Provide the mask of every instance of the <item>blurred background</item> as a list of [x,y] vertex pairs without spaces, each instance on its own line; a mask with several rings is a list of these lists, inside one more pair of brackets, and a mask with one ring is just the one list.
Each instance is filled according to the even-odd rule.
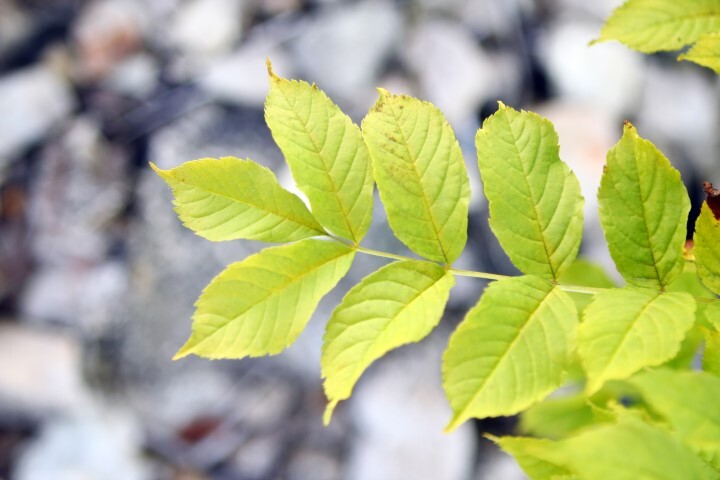
[[[579,176],[587,202],[584,254],[613,272],[597,219],[595,196],[606,151],[619,139],[624,118],[633,121],[642,135],[657,144],[682,173],[697,209],[703,179],[720,182],[718,78],[711,72],[668,55],[643,56],[614,43],[587,47],[619,0],[105,0],[0,0],[0,478],[7,480],[283,479],[302,480],[467,480],[524,478],[512,459],[497,451],[481,433],[511,434],[516,422],[511,417],[467,424],[450,435],[441,433],[451,414],[440,385],[440,358],[450,332],[482,292],[483,281],[459,278],[442,325],[427,340],[388,355],[365,374],[351,400],[341,405],[328,429],[320,421],[325,404],[318,361],[324,322],[345,291],[384,261],[365,257],[324,301],[298,342],[280,356],[239,361],[169,360],[189,335],[193,303],[207,282],[226,265],[262,248],[258,242],[211,243],[183,228],[172,210],[170,189],[147,167],[150,160],[167,169],[194,158],[231,155],[250,158],[273,169],[287,187],[292,180],[262,118],[268,84],[264,61],[270,58],[278,75],[315,82],[358,122],[376,99],[375,86],[428,99],[444,111],[465,152],[473,189],[469,243],[459,267],[503,273],[515,272],[489,231],[473,144],[475,131],[501,100],[514,108],[533,109],[554,121],[560,136],[561,156]],[[379,207],[366,246],[404,253],[404,247],[393,239]]]

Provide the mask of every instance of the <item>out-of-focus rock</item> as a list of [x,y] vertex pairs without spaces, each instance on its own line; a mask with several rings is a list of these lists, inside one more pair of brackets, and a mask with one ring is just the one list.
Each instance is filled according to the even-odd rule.
[[4,0],[0,2],[0,63],[5,53],[10,50],[30,34],[32,30],[32,18],[24,12],[11,0]]
[[337,480],[343,478],[342,466],[337,458],[324,451],[306,448],[300,448],[294,454],[287,468],[287,480]]
[[8,75],[0,79],[0,103],[2,110],[0,117],[0,171],[4,168],[12,155],[16,154],[18,150],[45,137],[56,124],[70,113],[75,106],[75,99],[66,80],[48,67],[42,65],[38,65]]
[[117,480],[146,480],[151,478],[149,468],[141,456],[142,433],[135,419],[127,412],[98,407],[92,407],[76,415],[57,417],[45,424],[38,438],[28,445],[19,459],[13,476],[18,480],[67,480],[90,479]]
[[185,54],[202,56],[222,54],[229,51],[238,40],[242,32],[242,18],[244,3],[240,0],[189,0],[181,5],[171,22],[169,32],[170,38],[176,47]]
[[77,46],[79,57],[79,77],[84,80],[94,81],[102,78],[106,75],[121,61],[141,48],[144,41],[145,30],[147,26],[146,19],[142,5],[133,0],[102,0],[93,2],[88,2],[80,17],[74,25],[73,36]]
[[[560,0],[555,3],[555,9],[565,14],[569,14],[582,15],[586,17],[594,17],[594,19],[605,21],[609,17],[613,10],[623,4],[626,0],[598,0],[590,2],[582,0]],[[599,36],[599,27],[595,36]]]
[[502,452],[497,452],[482,463],[477,480],[493,479],[512,480],[526,480],[526,476],[516,461],[510,456]]
[[83,381],[81,369],[82,354],[79,342],[68,336],[32,328],[4,325],[0,327],[0,411],[30,417],[42,417],[46,415],[84,409],[89,399],[89,393]]
[[110,90],[139,99],[146,98],[156,88],[160,69],[155,58],[145,53],[138,53],[126,59],[114,67],[103,83],[104,87]]
[[530,0],[521,0],[510,2],[498,2],[490,0],[420,0],[421,7],[432,12],[441,12],[446,16],[450,16],[456,18],[469,27],[475,32],[482,36],[510,37],[518,34],[518,26],[522,16],[532,14],[537,3]]
[[209,67],[206,74],[199,78],[198,83],[212,97],[220,101],[235,104],[262,108],[269,86],[266,64],[266,59],[270,59],[273,65],[273,69],[280,75],[290,79],[295,75],[291,60],[284,51],[280,49],[271,42],[262,40],[247,42],[231,54],[218,60]]
[[500,73],[488,55],[480,48],[470,34],[461,24],[445,20],[430,20],[420,24],[412,31],[405,55],[408,64],[417,75],[424,95],[444,113],[451,125],[457,126],[471,124],[475,126],[475,118],[480,105],[493,95],[497,96],[502,85]]
[[402,35],[402,18],[393,3],[368,0],[358,3],[334,6],[322,11],[290,45],[303,76],[310,81],[318,81],[321,87],[330,95],[336,95],[353,104],[367,106],[375,97],[374,88],[378,77],[382,71],[384,62],[392,53]]
[[367,373],[365,381],[359,384],[347,408],[351,408],[358,433],[348,465],[348,478],[352,480],[368,479],[381,480],[393,480],[401,478],[459,480],[468,478],[473,468],[475,443],[471,427],[465,424],[449,435],[442,433],[444,427],[453,415],[441,388],[440,365],[443,342],[434,335],[429,340],[417,345],[412,345],[401,354],[379,360],[383,366]]

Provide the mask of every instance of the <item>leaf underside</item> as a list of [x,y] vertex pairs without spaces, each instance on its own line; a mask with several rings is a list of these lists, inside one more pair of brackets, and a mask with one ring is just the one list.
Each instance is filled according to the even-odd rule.
[[577,178],[565,163],[560,160],[557,134],[549,121],[534,113],[517,111],[501,104],[499,111],[487,119],[476,135],[478,162],[490,211],[490,225],[503,248],[517,268],[525,273],[557,279],[576,257],[582,238],[584,201]]
[[355,384],[365,370],[372,362],[391,350],[405,344],[419,341],[429,334],[441,319],[454,279],[453,275],[437,264],[419,261],[403,261],[390,264],[365,278],[347,294],[341,303],[335,310],[326,328],[321,361],[325,392],[330,402],[324,419],[327,425],[337,402],[349,398]]
[[587,394],[595,393],[608,380],[626,378],[645,367],[658,365],[673,358],[678,352],[686,333],[694,324],[695,300],[690,294],[677,292],[663,293],[654,290],[634,287],[627,287],[620,289],[613,289],[597,294],[591,304],[585,309],[583,319],[579,329],[578,352],[588,377]]
[[275,141],[283,153],[299,189],[307,196],[315,216],[324,227],[339,236],[357,243],[363,238],[369,227],[372,218],[373,198],[373,182],[368,152],[359,129],[319,88],[302,81],[287,80],[277,76],[270,69],[270,91],[265,102],[265,118]]
[[481,418],[514,414],[543,398],[561,385],[573,349],[577,318],[576,308],[567,294],[540,277],[524,276],[497,281],[488,287],[477,306],[471,310],[452,336],[443,359],[443,387],[455,413],[447,429],[453,429],[472,416]]
[[336,242],[308,239],[290,245],[268,248],[239,262],[232,264],[210,282],[196,303],[197,309],[193,318],[193,332],[187,343],[180,349],[175,358],[193,354],[207,358],[238,358],[277,354],[291,344],[303,330],[322,297],[333,288],[349,269],[356,252],[349,247]]
[[623,138],[609,151],[598,195],[600,219],[612,258],[624,279],[630,284],[649,287],[660,287],[668,285],[682,272],[684,267],[683,248],[685,243],[687,219],[690,208],[689,199],[679,173],[652,143],[639,137],[635,128],[626,122]]
[[460,256],[466,243],[470,186],[462,153],[454,134],[441,112],[431,104],[410,97],[392,95],[380,88],[380,98],[362,122],[362,130],[371,155],[374,175],[390,226],[398,239],[414,252],[427,259],[450,264]]

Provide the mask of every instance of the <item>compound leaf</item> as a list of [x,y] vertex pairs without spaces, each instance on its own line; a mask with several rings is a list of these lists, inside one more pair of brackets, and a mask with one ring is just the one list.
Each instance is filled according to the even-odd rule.
[[687,60],[709,68],[720,74],[720,31],[702,36],[692,47],[688,52],[678,57],[679,60]]
[[193,318],[193,334],[176,355],[176,359],[191,354],[213,359],[224,358],[238,358],[277,354],[293,342],[302,331],[323,296],[333,288],[349,269],[355,254],[355,250],[341,243],[310,239],[306,239],[290,245],[268,248],[239,262],[232,264],[210,282],[196,303],[197,309]]
[[329,401],[325,416],[327,424],[338,401],[349,398],[356,382],[371,363],[393,349],[405,344],[419,341],[429,334],[441,319],[454,279],[453,275],[437,264],[420,261],[402,261],[389,264],[362,280],[358,285],[351,289],[334,312],[326,328],[321,362],[325,391]]
[[588,377],[586,390],[590,394],[597,392],[606,380],[626,378],[644,367],[656,366],[674,357],[678,352],[686,333],[694,324],[695,302],[691,295],[679,292],[663,293],[654,290],[633,287],[605,291],[596,295],[592,303],[585,309],[583,319],[579,329],[578,352]]
[[720,407],[718,403],[720,396],[720,378],[705,372],[698,372],[661,369],[643,373],[630,380],[640,391],[646,404],[655,412],[661,415],[680,435],[681,439],[717,467],[720,468]]
[[583,226],[583,200],[578,180],[566,164],[560,160],[557,134],[549,121],[536,114],[524,111],[520,112],[501,104],[499,110],[484,122],[476,137],[476,143],[479,166],[490,211],[490,226],[515,266],[523,272],[555,279],[573,262],[580,246]]
[[617,40],[637,51],[648,53],[670,50],[677,50],[696,41],[704,34],[720,30],[720,3],[716,0],[629,0],[616,9],[603,27],[598,41]]
[[447,429],[452,430],[468,418],[512,415],[543,398],[560,386],[574,347],[577,313],[574,303],[567,294],[544,279],[534,276],[524,276],[497,281],[488,287],[476,307],[470,310],[464,320],[451,337],[443,361],[443,387],[455,413]]
[[513,437],[507,436],[498,438],[491,438],[494,442],[498,444],[502,450],[513,456],[523,470],[531,480],[576,480],[578,477],[574,475],[571,471],[564,467],[555,463],[552,458],[552,451],[557,448],[556,444],[550,440],[524,437]]
[[720,211],[717,218],[706,201],[702,207],[701,212],[695,224],[694,245],[693,251],[696,261],[697,272],[704,285],[716,294],[720,294]]
[[268,68],[270,76],[270,91],[265,102],[265,118],[275,141],[283,153],[300,190],[307,196],[316,217],[323,226],[339,236],[358,243],[368,230],[372,218],[373,198],[373,182],[369,156],[359,128],[318,88],[303,81],[287,80],[276,75]]
[[652,143],[639,137],[635,128],[626,121],[623,138],[608,152],[606,165],[598,194],[600,218],[612,257],[619,271],[629,284],[656,287],[669,285],[684,269],[683,247],[685,243],[687,218],[690,208],[690,202],[679,173]]
[[151,167],[166,181],[173,191],[176,212],[185,225],[202,237],[215,241],[245,239],[283,243],[326,234],[300,198],[280,186],[272,171],[254,162],[231,157],[224,157],[219,159],[207,158],[188,162],[169,170],[162,170],[151,163]]
[[467,222],[470,188],[462,152],[452,130],[439,110],[431,104],[410,97],[393,95],[379,88],[380,97],[362,123],[362,130],[372,158],[373,169],[381,199],[385,207],[389,224],[397,237],[414,252],[427,259],[450,264],[460,256],[467,240]]
[[603,425],[584,432],[574,437],[557,443],[558,448],[549,453],[552,460],[574,472],[583,480],[672,480],[683,479],[706,480],[718,480],[718,475],[690,449],[668,432],[647,424],[633,416],[623,414],[617,424]]

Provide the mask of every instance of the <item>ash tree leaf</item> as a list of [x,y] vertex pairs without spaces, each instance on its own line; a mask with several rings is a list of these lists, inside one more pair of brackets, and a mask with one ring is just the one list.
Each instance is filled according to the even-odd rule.
[[272,171],[254,162],[231,157],[224,157],[219,159],[208,158],[187,162],[180,166],[169,170],[162,170],[151,163],[151,167],[173,189],[175,209],[184,225],[201,236],[213,241],[240,239],[258,240],[268,242],[284,243],[326,234],[300,198],[280,186]]
[[551,396],[527,409],[522,413],[519,426],[522,432],[535,436],[554,439],[564,438],[580,430],[604,419],[599,415],[583,393],[567,396]]
[[196,303],[196,311],[193,317],[193,331],[191,337],[176,355],[176,359],[192,354],[211,359],[252,357],[277,354],[291,344],[303,330],[322,297],[331,290],[349,269],[356,251],[350,247],[340,243],[313,239],[306,239],[290,245],[268,248],[239,262],[232,264],[211,281]]
[[679,351],[686,333],[694,324],[695,302],[691,295],[679,292],[663,293],[654,290],[629,286],[621,289],[614,289],[597,294],[591,304],[585,309],[583,319],[579,329],[578,352],[588,377],[586,389],[588,394],[596,393],[606,381],[626,378],[645,367],[658,365],[673,358]]
[[704,372],[682,371],[660,369],[643,373],[634,377],[630,381],[640,392],[645,402],[655,412],[661,415],[679,434],[681,439],[715,467],[720,469],[720,390],[720,377]]
[[[596,288],[610,288],[617,287],[615,283],[609,276],[603,267],[598,264],[591,262],[579,257],[564,270],[558,279],[559,283],[565,285],[575,285]],[[580,314],[592,300],[593,296],[585,293],[567,292],[574,301]]]
[[677,50],[696,41],[704,34],[720,30],[720,3],[716,0],[629,0],[614,11],[603,27],[598,41],[617,40],[637,51],[648,53],[663,51]]
[[635,128],[627,121],[622,138],[608,153],[607,161],[598,194],[600,219],[613,260],[624,279],[630,284],[649,287],[663,287],[671,283],[683,270],[684,262],[683,253],[690,202],[679,173],[653,144],[647,140],[640,138]]
[[705,308],[703,313],[709,324],[703,331],[705,338],[705,346],[702,361],[702,370],[720,377],[720,303],[716,302]]
[[333,233],[357,244],[367,232],[372,218],[373,198],[373,182],[369,156],[359,128],[318,88],[303,81],[287,80],[274,74],[268,64],[270,79],[270,90],[265,103],[265,118],[275,141],[283,153],[299,189],[307,196],[315,216],[322,225]]
[[687,60],[711,69],[720,75],[720,27],[717,32],[707,34],[699,38],[689,51],[679,56],[677,60]]
[[356,382],[371,363],[389,351],[405,344],[419,341],[429,334],[441,319],[454,279],[452,274],[437,264],[420,261],[403,261],[392,263],[371,274],[350,290],[333,314],[326,328],[321,361],[325,392],[329,400],[324,423],[329,423],[333,410],[339,401],[349,398]]
[[537,114],[524,111],[520,112],[501,104],[498,111],[484,122],[476,137],[478,162],[490,211],[490,226],[515,266],[524,273],[556,279],[569,267],[577,255],[581,241],[583,225],[583,200],[578,180],[569,168],[559,157],[558,137],[551,123]]
[[469,418],[513,415],[546,396],[561,385],[574,348],[577,313],[574,303],[567,294],[546,280],[536,276],[523,276],[497,281],[488,287],[477,305],[472,309],[451,337],[443,359],[443,387],[455,414],[446,430],[452,430]]
[[512,456],[531,480],[576,480],[579,478],[565,467],[557,464],[551,459],[553,450],[557,448],[556,444],[550,440],[525,437],[515,437],[508,436],[497,438],[491,438],[501,449]]
[[462,152],[452,130],[440,111],[430,104],[411,97],[393,95],[379,88],[380,98],[362,122],[362,130],[371,155],[374,175],[390,226],[398,239],[414,252],[427,259],[450,264],[460,256],[466,243],[470,187]]
[[700,214],[695,224],[694,243],[693,251],[695,258],[697,271],[698,275],[705,286],[716,294],[720,294],[720,210],[715,214],[706,201],[702,206]]
[[548,453],[552,460],[574,472],[584,480],[675,480],[682,479],[705,480],[716,480],[720,477],[699,457],[688,447],[665,430],[649,425],[630,415],[621,416],[617,424],[603,425],[586,431],[576,436],[556,443],[557,448]]

